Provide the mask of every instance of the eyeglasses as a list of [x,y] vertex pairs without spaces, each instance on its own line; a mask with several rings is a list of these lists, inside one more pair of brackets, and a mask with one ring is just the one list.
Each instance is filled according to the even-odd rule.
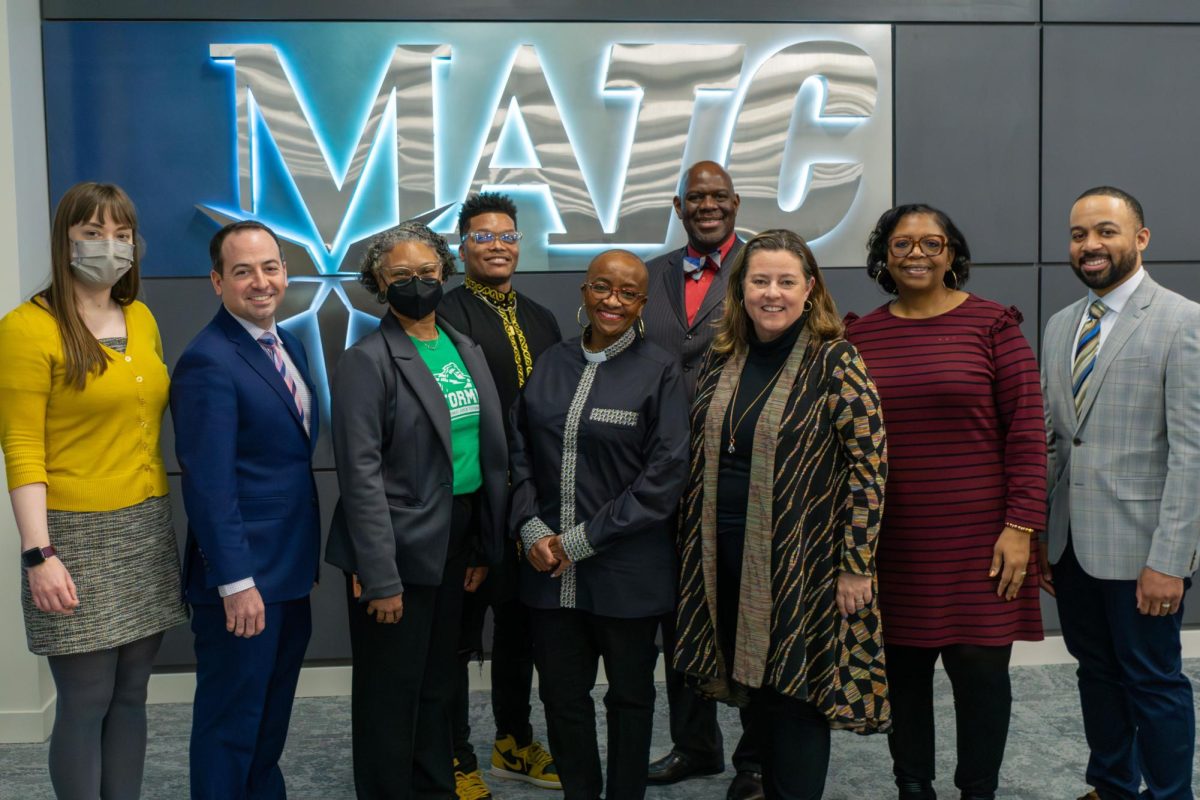
[[521,240],[523,236],[522,232],[515,231],[496,234],[490,231],[478,231],[465,234],[462,237],[463,243],[469,238],[473,239],[476,244],[489,244],[498,238],[502,242],[506,244],[515,244]]
[[589,283],[585,282],[582,287],[588,289],[596,298],[601,300],[606,299],[615,293],[619,302],[623,305],[630,305],[641,299],[647,298],[647,294],[643,292],[639,292],[629,289],[615,289],[607,283],[599,282]]
[[897,237],[889,240],[888,245],[889,253],[895,258],[903,258],[909,255],[918,246],[922,253],[930,258],[938,255],[945,249],[947,242],[947,237],[936,234],[929,234],[916,239],[909,237]]
[[386,268],[380,271],[390,278],[391,282],[403,285],[408,283],[415,278],[429,285],[434,285],[441,282],[441,264],[427,263],[415,267],[399,266]]

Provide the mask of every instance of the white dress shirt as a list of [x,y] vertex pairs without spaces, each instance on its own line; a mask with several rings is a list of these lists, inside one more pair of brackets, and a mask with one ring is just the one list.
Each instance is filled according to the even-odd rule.
[[1102,297],[1089,290],[1086,304],[1073,340],[1071,357],[1074,358],[1074,351],[1078,344],[1080,333],[1089,316],[1088,309],[1094,301],[1099,300],[1104,303],[1106,310],[1099,321],[1100,327],[1099,338],[1096,355],[1098,357],[1106,339],[1119,315],[1130,298],[1147,274],[1144,268],[1140,264],[1133,275],[1124,282]]

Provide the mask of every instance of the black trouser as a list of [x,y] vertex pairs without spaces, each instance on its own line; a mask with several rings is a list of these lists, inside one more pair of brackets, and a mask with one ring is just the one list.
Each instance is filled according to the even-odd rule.
[[[718,724],[716,702],[699,696],[686,684],[684,675],[673,668],[671,662],[675,647],[675,613],[662,617],[661,625],[671,741],[675,751],[702,765],[724,766],[723,738]],[[743,736],[743,742],[749,737]]]
[[785,696],[771,689],[761,689],[751,692],[749,705],[743,711],[743,720],[750,720],[747,729],[756,735],[757,752],[761,753],[764,794],[771,800],[820,800],[824,791],[830,756],[830,727],[824,715],[811,703]]
[[[661,626],[665,666],[670,732],[673,749],[701,765],[719,767],[724,767],[723,738],[717,720],[717,702],[702,697],[687,685],[683,674],[672,668],[671,658],[675,645],[675,613],[661,618]],[[740,714],[743,731],[732,757],[732,763],[737,771],[762,772],[762,759],[755,742],[756,738],[751,728],[752,722],[743,709]]]
[[[760,761],[765,796],[773,800],[820,800],[824,790],[830,754],[830,728],[824,715],[811,703],[783,695],[765,687],[751,692],[749,705],[741,711],[744,730],[743,743],[749,740],[752,751]],[[733,664],[740,597],[740,582],[744,544],[744,524],[719,526],[717,537],[717,636],[726,664]]]
[[[491,703],[496,728],[495,739],[510,735],[514,737],[518,747],[528,746],[534,738],[530,720],[531,708],[529,700],[532,686],[533,664],[532,642],[530,638],[529,611],[517,598],[492,605],[493,631],[491,669]],[[478,760],[470,741],[471,731],[469,719],[469,672],[473,653],[461,652],[455,703],[454,738],[454,754],[462,771],[471,772],[478,768]]]
[[549,743],[567,800],[597,800],[605,789],[598,752],[595,711],[591,693],[595,685],[599,660],[603,661],[609,686],[604,698],[607,724],[607,797],[613,800],[640,800],[644,797],[655,700],[654,671],[658,650],[654,640],[658,617],[627,619],[605,617],[574,609],[530,609],[535,659],[539,674],[539,693],[545,708]]
[[[686,684],[683,674],[672,668],[672,657],[676,644],[675,616],[673,612],[661,619],[672,749],[701,765],[724,768],[723,738],[717,721],[716,702],[700,697]],[[753,730],[754,718],[743,709],[740,714],[743,731],[732,757],[734,768],[740,772],[763,772],[763,755],[759,746],[762,736]],[[725,543],[722,549],[727,561],[737,565],[730,595],[736,610],[737,588],[740,577],[742,529],[732,530],[732,540],[723,528],[718,535],[718,541]],[[718,597],[726,597],[725,593],[718,591]]]
[[957,758],[954,782],[965,796],[990,798],[996,793],[1007,737],[1011,707],[1011,690],[1008,669],[1012,646],[949,645],[938,648],[911,647],[888,644],[885,652],[893,726],[888,740],[897,778],[915,781],[932,781],[935,776],[933,693],[933,673],[939,654],[952,686],[955,707]]
[[467,562],[466,533],[471,523],[475,495],[455,496],[448,555],[440,586],[406,586],[403,595],[403,616],[397,624],[381,624],[367,614],[367,605],[352,597],[351,579],[346,579],[353,663],[352,688],[352,748],[356,792],[359,800],[454,798],[452,767],[452,712],[457,661],[456,652],[462,607],[463,583]]

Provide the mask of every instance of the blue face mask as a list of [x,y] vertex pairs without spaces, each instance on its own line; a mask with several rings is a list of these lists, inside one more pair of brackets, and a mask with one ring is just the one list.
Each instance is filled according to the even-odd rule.
[[112,239],[107,240],[71,240],[71,267],[76,278],[81,282],[94,287],[110,288],[133,266],[134,248],[133,243]]

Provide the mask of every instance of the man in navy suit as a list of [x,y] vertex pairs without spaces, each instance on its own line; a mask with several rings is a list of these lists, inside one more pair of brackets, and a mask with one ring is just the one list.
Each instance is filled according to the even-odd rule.
[[317,497],[310,464],[319,416],[304,348],[295,336],[277,327],[274,316],[287,288],[286,266],[275,233],[261,223],[246,221],[226,225],[210,241],[211,281],[223,304],[212,321],[191,341],[176,365],[171,388],[171,404],[188,526],[183,582],[192,613],[198,671],[190,751],[191,795],[195,800],[273,800],[287,797],[278,761],[284,747],[296,685],[311,630],[309,595],[317,576],[320,541]]

